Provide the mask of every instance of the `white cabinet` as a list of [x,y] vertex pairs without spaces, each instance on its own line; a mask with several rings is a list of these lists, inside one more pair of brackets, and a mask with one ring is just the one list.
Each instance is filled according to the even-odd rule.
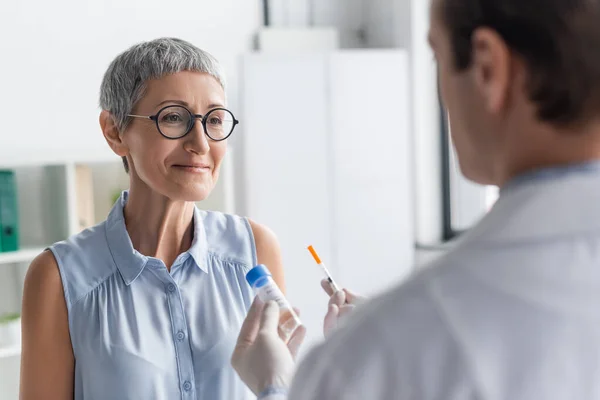
[[283,252],[289,300],[301,309],[303,321],[309,329],[309,342],[321,336],[322,318],[326,310],[326,298],[320,288],[321,273],[305,248],[312,243],[340,284],[368,295],[376,293],[405,278],[413,269],[414,253],[411,176],[410,112],[407,55],[402,51],[341,51],[326,54],[282,55],[247,55],[243,61],[243,160],[245,180],[245,214],[272,228],[278,236]]

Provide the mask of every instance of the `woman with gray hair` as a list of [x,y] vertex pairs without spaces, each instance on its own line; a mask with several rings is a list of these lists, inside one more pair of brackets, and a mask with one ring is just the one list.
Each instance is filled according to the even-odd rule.
[[275,236],[265,227],[242,217],[198,210],[194,203],[208,197],[216,184],[227,141],[239,122],[226,107],[224,78],[218,62],[209,54],[182,40],[165,38],[136,45],[119,55],[110,65],[103,79],[100,96],[100,126],[109,146],[122,159],[130,177],[130,189],[122,194],[105,221],[47,249],[32,262],[26,278],[23,305],[23,346],[21,376],[21,399],[188,399],[235,400],[249,398],[251,394],[235,374],[229,362],[243,320],[254,296],[245,279],[246,272],[256,264],[266,264],[282,289],[284,285],[280,252]]

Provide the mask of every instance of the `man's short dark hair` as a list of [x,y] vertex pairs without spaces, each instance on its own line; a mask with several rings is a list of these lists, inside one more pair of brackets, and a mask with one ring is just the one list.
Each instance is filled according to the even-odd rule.
[[541,120],[560,125],[566,125],[586,121],[600,116],[600,0],[441,0],[440,15],[450,33],[450,39],[455,57],[455,66],[459,71],[470,67],[472,50],[472,34],[478,27],[487,27],[497,31],[512,51],[521,56],[527,65],[529,74],[527,88],[530,98],[538,106],[538,116]]

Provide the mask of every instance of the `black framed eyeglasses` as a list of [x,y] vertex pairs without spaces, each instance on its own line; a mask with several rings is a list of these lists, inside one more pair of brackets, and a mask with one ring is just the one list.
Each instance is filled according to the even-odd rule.
[[179,105],[169,105],[161,109],[154,115],[148,116],[129,114],[129,117],[150,119],[155,122],[157,129],[162,136],[168,139],[178,139],[187,135],[193,128],[197,120],[200,120],[206,135],[213,141],[222,141],[228,138],[232,134],[235,127],[239,122],[230,111],[224,108],[216,108],[211,110],[205,115],[193,114],[190,110],[183,106]]

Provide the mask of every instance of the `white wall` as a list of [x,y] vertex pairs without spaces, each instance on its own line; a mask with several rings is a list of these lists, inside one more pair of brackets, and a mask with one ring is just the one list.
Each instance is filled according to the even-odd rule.
[[0,161],[12,160],[18,151],[38,154],[43,157],[72,148],[84,149],[91,154],[109,151],[98,129],[98,100],[99,86],[104,72],[111,60],[120,52],[138,42],[164,36],[181,37],[212,53],[222,62],[228,73],[230,105],[232,109],[237,108],[237,92],[239,88],[237,74],[237,56],[252,47],[253,35],[262,23],[258,0],[227,0],[209,1],[175,0],[168,2],[156,0],[52,0],[24,0],[12,2],[3,2],[0,17],[0,52],[1,56],[0,75],[2,122],[0,140]]
[[355,48],[364,47],[359,32],[363,28],[365,0],[269,0],[270,7],[270,21],[272,26],[279,27],[289,27],[293,28],[314,26],[325,27],[335,27],[339,32],[341,48]]
[[473,226],[487,213],[489,209],[497,199],[498,195],[498,188],[493,186],[482,186],[466,179],[462,174],[459,167],[456,153],[453,148],[450,155],[450,166],[449,170],[450,180],[450,198],[451,226],[454,231],[464,231],[469,229]]
[[[285,27],[329,26],[339,29],[341,48],[407,48],[410,43],[410,17],[411,0],[270,0],[271,8],[271,21],[274,26]],[[429,0],[419,0],[426,3]]]

